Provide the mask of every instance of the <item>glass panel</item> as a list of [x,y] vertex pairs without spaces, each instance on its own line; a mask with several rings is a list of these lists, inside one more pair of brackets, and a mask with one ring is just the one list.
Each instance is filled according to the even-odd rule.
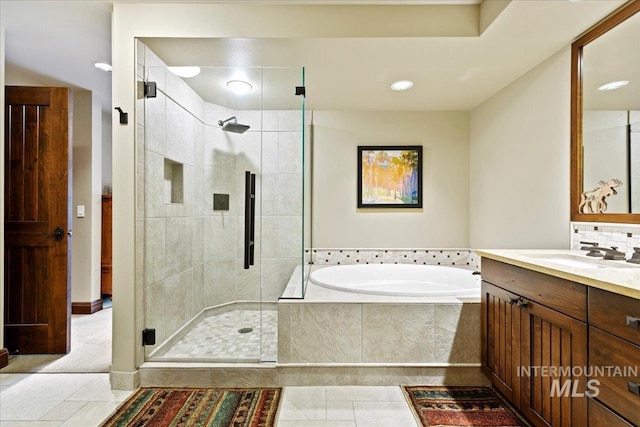
[[[156,330],[156,344],[144,346],[146,360],[255,362],[277,360],[277,302],[291,281],[291,297],[303,298],[304,247],[310,247],[310,171],[306,167],[310,162],[309,116],[305,109],[304,97],[295,95],[295,86],[304,86],[304,72],[299,68],[247,68],[201,67],[200,75],[184,79],[171,72],[157,56],[142,44],[138,44],[144,65],[144,80],[156,83],[156,97],[143,98],[141,81],[137,112],[138,138],[144,139],[144,145],[136,153],[139,172],[143,178],[137,199],[145,206],[140,228],[144,235],[144,250],[137,254],[144,278],[145,328]],[[254,206],[253,264],[245,268],[245,227],[247,201]],[[240,79],[251,84],[250,91],[241,95],[230,92],[227,82]],[[246,198],[246,172],[255,179],[254,197]]]
[[[301,280],[303,284],[301,297],[305,298],[307,284],[311,270],[313,249],[312,234],[312,165],[313,145],[312,137],[313,133],[312,116],[306,96],[302,98],[303,126],[303,181],[304,185],[303,196],[303,221],[304,225],[303,229],[304,235],[303,247],[304,251],[303,256],[303,267]],[[305,70],[303,67],[302,74],[303,85],[305,85]]]
[[[211,93],[198,94],[190,82],[172,73],[163,65],[145,67],[146,79],[156,83],[156,97],[144,99],[145,175],[145,326],[156,330],[156,345],[145,347],[147,360],[227,361],[258,362],[261,358],[262,317],[261,312],[261,191],[262,101],[260,95],[251,94],[241,100],[222,90],[212,91],[220,100],[209,99]],[[245,246],[245,174],[248,170],[255,178],[255,210],[254,261],[248,270],[244,268]],[[254,90],[260,91],[262,74],[259,66],[240,70],[220,68],[202,68],[200,79],[210,82],[225,82],[241,73],[243,78],[254,83]]]

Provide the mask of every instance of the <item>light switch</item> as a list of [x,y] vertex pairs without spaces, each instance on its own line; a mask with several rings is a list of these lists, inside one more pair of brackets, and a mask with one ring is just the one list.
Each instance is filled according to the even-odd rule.
[[77,208],[77,217],[80,218],[84,218],[85,216],[85,206],[83,205],[78,205]]

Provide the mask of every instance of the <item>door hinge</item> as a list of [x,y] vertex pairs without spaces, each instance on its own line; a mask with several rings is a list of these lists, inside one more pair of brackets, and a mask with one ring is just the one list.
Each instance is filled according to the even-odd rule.
[[155,98],[157,95],[157,89],[156,82],[146,81],[148,82],[144,82],[144,94],[145,98]]
[[155,345],[156,341],[156,330],[154,329],[144,329],[142,332],[142,344],[143,346],[148,345]]
[[296,86],[295,89],[295,95],[297,96],[301,95],[305,97],[306,97],[306,87],[304,86]]

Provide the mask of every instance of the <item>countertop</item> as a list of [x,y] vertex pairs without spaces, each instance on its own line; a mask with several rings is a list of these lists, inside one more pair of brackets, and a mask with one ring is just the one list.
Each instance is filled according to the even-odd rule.
[[[479,256],[487,258],[580,283],[592,287],[612,292],[633,298],[640,299],[640,265],[628,263],[624,261],[594,260],[586,257],[586,251],[566,250],[490,250],[475,250]],[[570,260],[577,260],[597,264],[597,268],[589,268],[576,265],[564,265],[550,261],[554,257],[565,257]]]

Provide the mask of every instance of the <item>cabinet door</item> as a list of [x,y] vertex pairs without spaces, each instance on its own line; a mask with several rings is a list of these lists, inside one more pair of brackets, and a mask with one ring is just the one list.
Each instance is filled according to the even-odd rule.
[[519,407],[520,397],[520,383],[516,373],[520,360],[520,309],[513,303],[519,297],[500,288],[482,281],[481,314],[482,345],[481,358],[483,371],[490,379],[493,384],[515,407]]
[[521,382],[521,412],[536,426],[587,426],[587,398],[585,394],[588,390],[584,372],[587,366],[587,327],[585,323],[533,302],[527,301],[521,304],[522,350],[521,366],[518,370]]

